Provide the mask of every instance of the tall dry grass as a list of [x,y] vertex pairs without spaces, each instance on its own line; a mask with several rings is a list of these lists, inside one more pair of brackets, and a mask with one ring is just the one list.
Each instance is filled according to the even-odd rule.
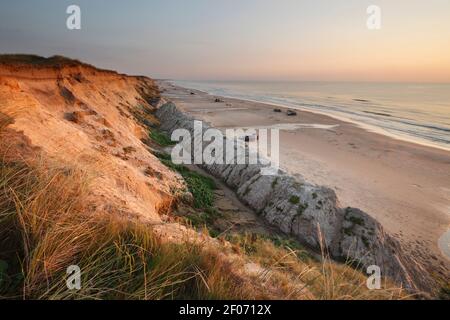
[[[255,298],[254,294],[240,285],[241,280],[230,272],[230,267],[216,252],[204,250],[201,246],[190,243],[172,244],[163,242],[146,224],[100,214],[93,215],[89,207],[89,177],[80,170],[56,166],[35,159],[8,161],[0,157],[0,266],[0,297],[12,299],[207,299]],[[68,290],[66,268],[71,265],[79,265],[82,273],[81,289],[77,291]]]
[[320,257],[314,256],[292,243],[278,243],[264,237],[256,237],[252,234],[231,235],[228,240],[235,245],[235,249],[241,253],[249,256],[251,260],[263,267],[258,277],[262,283],[266,283],[279,288],[283,297],[287,299],[343,300],[401,300],[414,298],[401,288],[392,283],[387,279],[383,279],[381,290],[369,290],[366,285],[367,275],[356,269],[350,263],[338,263],[332,260],[324,249]]

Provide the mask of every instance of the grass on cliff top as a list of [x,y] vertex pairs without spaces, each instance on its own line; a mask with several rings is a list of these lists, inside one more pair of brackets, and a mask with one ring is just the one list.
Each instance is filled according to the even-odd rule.
[[52,67],[67,66],[80,65],[91,66],[80,61],[59,55],[48,57],[44,57],[36,55],[26,54],[0,54],[0,63],[7,64],[18,64],[36,66],[43,66]]

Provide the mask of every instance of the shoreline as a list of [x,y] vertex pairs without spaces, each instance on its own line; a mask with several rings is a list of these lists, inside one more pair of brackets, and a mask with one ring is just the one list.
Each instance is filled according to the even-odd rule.
[[174,86],[187,90],[199,92],[206,95],[214,96],[224,98],[244,101],[267,105],[268,106],[288,109],[292,109],[297,111],[308,112],[328,117],[344,122],[351,123],[368,132],[383,135],[389,138],[405,142],[416,144],[427,147],[438,149],[444,151],[450,152],[450,146],[446,147],[423,139],[416,139],[410,136],[406,135],[392,133],[382,128],[345,117],[329,112],[329,113],[297,106],[279,103],[270,102],[252,99],[238,97],[234,97],[229,95],[212,94],[202,90],[185,87],[176,83],[176,80],[158,80],[161,82],[169,83]]
[[335,190],[342,205],[361,208],[382,223],[390,234],[397,238],[412,256],[416,258],[430,270],[438,270],[441,275],[448,274],[450,263],[449,257],[445,255],[439,240],[450,229],[450,153],[440,149],[390,138],[384,135],[367,131],[354,124],[328,116],[307,111],[299,111],[298,117],[288,117],[282,113],[275,114],[269,104],[223,97],[224,103],[215,103],[214,98],[220,95],[210,95],[198,90],[188,89],[174,85],[169,82],[158,82],[164,91],[162,95],[175,103],[183,111],[220,129],[257,126],[269,127],[275,125],[315,124],[338,127],[333,129],[295,128],[291,130],[281,130],[281,164],[290,174],[303,176],[307,182],[327,186]]

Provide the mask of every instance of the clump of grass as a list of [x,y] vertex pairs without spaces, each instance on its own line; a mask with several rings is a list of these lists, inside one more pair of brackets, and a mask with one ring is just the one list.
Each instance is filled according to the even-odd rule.
[[[163,242],[145,225],[120,220],[118,221],[105,221],[101,226],[102,236],[99,238],[101,245],[93,247],[83,254],[84,258],[79,263],[83,276],[82,283],[87,284],[75,293],[75,298],[82,298],[87,296],[91,298],[110,299],[227,299],[235,296],[242,297],[249,297],[245,291],[239,293],[237,287],[238,279],[234,279],[230,273],[229,266],[216,254],[212,251],[204,251],[199,244],[190,244],[186,243],[176,244]],[[49,292],[50,297],[64,295],[65,290],[53,292]],[[220,273],[228,272],[228,276]]]
[[347,236],[351,236],[355,235],[353,233],[353,228],[351,227],[349,228],[344,228],[343,231]]
[[161,146],[164,147],[172,146],[176,144],[176,142],[173,142],[167,134],[157,129],[151,129],[149,133],[149,137],[156,143]]
[[352,216],[352,212],[351,208],[346,208],[345,211],[345,218],[346,220],[351,222],[356,225],[364,226],[364,219],[357,217],[353,215]]
[[289,200],[290,203],[294,205],[295,205],[299,204],[300,200],[300,198],[299,197],[294,195],[295,196],[291,196]]
[[370,243],[368,239],[364,236],[362,236],[361,239],[364,244],[367,248],[370,248]]
[[222,214],[215,209],[211,207],[209,208],[204,208],[204,209],[197,212],[188,214],[186,217],[192,224],[195,227],[211,227],[212,225],[217,219],[222,217]]
[[439,298],[442,300],[450,300],[450,282],[443,285],[442,286],[439,293]]
[[277,177],[278,178],[274,179],[271,185],[272,189],[273,189],[277,186],[279,178]]
[[182,174],[188,186],[189,190],[193,195],[194,199],[194,206],[197,208],[207,208],[212,206],[214,201],[214,197],[213,190],[215,189],[215,185],[213,181],[209,178],[201,175],[195,172],[189,171]]
[[292,250],[296,252],[298,256],[306,259],[314,259],[296,240],[292,238],[287,236],[275,235],[269,235],[250,233],[245,233],[243,234],[229,234],[226,236],[227,240],[243,249],[247,253],[249,254],[258,252],[258,247],[261,245],[268,245],[273,246],[282,250]]
[[214,191],[216,187],[214,180],[209,177],[204,176],[194,171],[190,170],[186,167],[182,165],[178,165],[173,163],[169,155],[162,153],[156,153],[155,155],[159,158],[162,163],[171,169],[179,173],[184,179],[189,190],[192,194],[194,198],[194,206],[197,208],[209,208],[213,205],[214,199]]
[[353,223],[354,224],[362,226],[364,226],[364,220],[361,218],[355,217],[351,216],[353,217],[347,217],[347,220]]
[[302,216],[304,214],[305,210],[309,209],[308,208],[308,204],[302,204],[300,203],[297,209],[297,214],[298,216]]

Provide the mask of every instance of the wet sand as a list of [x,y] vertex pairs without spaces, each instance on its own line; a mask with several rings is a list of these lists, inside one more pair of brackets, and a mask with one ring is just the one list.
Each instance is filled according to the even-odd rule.
[[[439,247],[439,240],[450,227],[450,152],[396,139],[368,131],[354,124],[311,112],[297,111],[297,116],[288,117],[284,108],[261,103],[221,97],[222,102],[215,102],[215,97],[199,91],[180,88],[165,82],[159,82],[165,97],[177,104],[177,106],[194,117],[205,121],[218,128],[275,127],[280,128],[280,155],[281,167],[293,174],[299,174],[310,182],[330,187],[335,190],[342,205],[360,208],[370,214],[383,224],[386,230],[400,240],[405,250],[423,264],[427,269],[445,279],[449,279],[450,261]],[[274,113],[273,108],[280,108],[282,113]]]

